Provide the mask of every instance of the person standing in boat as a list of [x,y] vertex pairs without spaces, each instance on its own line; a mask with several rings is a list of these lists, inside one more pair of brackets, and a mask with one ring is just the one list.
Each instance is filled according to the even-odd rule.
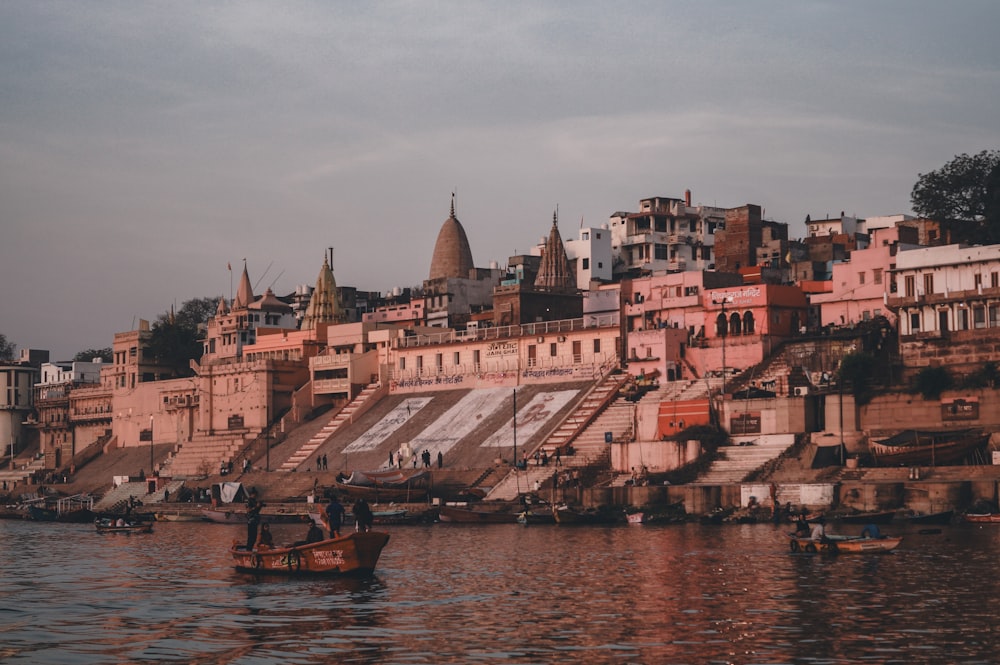
[[338,538],[341,534],[341,530],[345,514],[345,510],[343,506],[340,502],[336,494],[331,494],[330,501],[324,512],[324,520],[332,538]]
[[260,514],[264,504],[259,501],[256,489],[251,488],[246,501],[247,517],[247,535],[246,550],[252,550],[257,541],[258,529],[260,522]]
[[356,521],[356,531],[360,533],[366,533],[371,530],[374,518],[370,507],[367,501],[363,497],[357,499],[353,506],[352,511]]

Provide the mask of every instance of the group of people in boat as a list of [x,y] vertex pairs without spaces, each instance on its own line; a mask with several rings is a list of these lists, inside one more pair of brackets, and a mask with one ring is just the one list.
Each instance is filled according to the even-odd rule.
[[[246,502],[247,514],[247,538],[245,548],[248,550],[274,547],[273,536],[268,522],[261,523],[261,511],[265,504],[259,500],[257,490],[252,488],[248,493]],[[329,539],[341,538],[343,525],[346,518],[346,511],[336,494],[331,494],[329,502],[321,513],[321,519],[329,532]],[[359,498],[352,507],[356,528],[360,534],[370,531],[374,522],[374,515],[365,498]],[[323,531],[310,516],[305,516],[302,520],[308,522],[309,526],[304,540],[292,544],[296,546],[324,541]]]

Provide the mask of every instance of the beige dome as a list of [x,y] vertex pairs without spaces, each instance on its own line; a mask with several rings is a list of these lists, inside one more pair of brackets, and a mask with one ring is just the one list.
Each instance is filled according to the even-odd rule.
[[450,217],[444,222],[439,232],[435,246],[429,276],[430,281],[440,278],[468,278],[471,271],[474,267],[472,255],[468,240],[464,229],[459,221],[455,216],[453,198]]

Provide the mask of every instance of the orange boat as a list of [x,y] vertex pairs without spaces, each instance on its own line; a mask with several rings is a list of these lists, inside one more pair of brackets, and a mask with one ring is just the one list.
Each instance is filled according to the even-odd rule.
[[895,549],[902,542],[902,537],[865,538],[850,536],[829,536],[822,541],[817,542],[808,537],[802,537],[790,536],[790,548],[792,552],[821,553],[872,553],[887,552]]
[[389,539],[389,534],[378,532],[350,533],[341,537],[312,543],[269,548],[265,547],[249,551],[234,542],[230,550],[237,571],[259,574],[305,575],[349,575],[362,576],[372,574],[382,551]]

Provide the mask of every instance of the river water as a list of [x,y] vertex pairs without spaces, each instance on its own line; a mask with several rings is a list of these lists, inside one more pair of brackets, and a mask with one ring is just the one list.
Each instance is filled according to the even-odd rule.
[[[448,524],[384,527],[392,536],[374,576],[368,579],[259,579],[233,571],[226,549],[233,540],[245,537],[242,527],[199,523],[157,523],[151,535],[96,534],[92,526],[0,520],[0,663],[243,663],[248,664],[369,663],[993,663],[1000,657],[1000,612],[996,611],[1000,525],[942,527],[935,535],[895,526],[885,530],[906,535],[899,549],[889,555],[791,555],[779,530],[770,525],[710,526],[694,525],[588,527]],[[297,539],[302,527],[276,525],[277,541]]]

